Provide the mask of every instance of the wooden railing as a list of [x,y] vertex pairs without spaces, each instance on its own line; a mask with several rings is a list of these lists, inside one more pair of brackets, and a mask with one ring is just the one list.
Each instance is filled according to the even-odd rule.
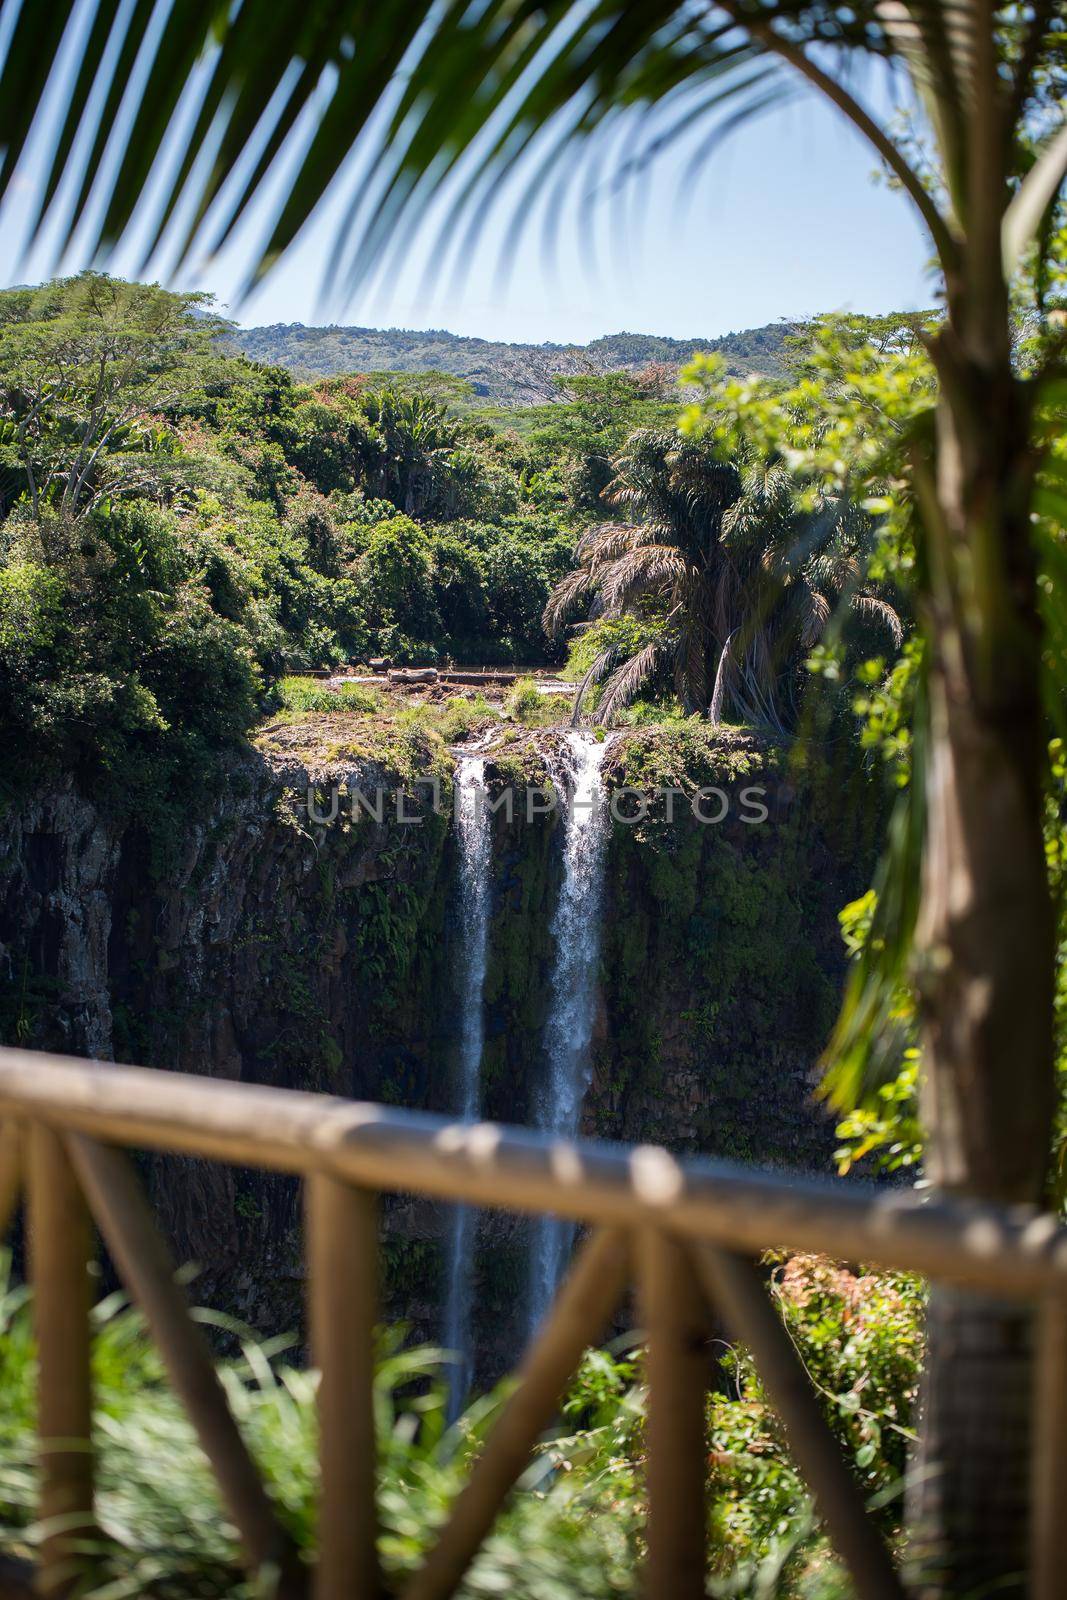
[[[453,1594],[522,1471],[586,1348],[598,1340],[631,1281],[636,1281],[647,1344],[647,1593],[655,1600],[703,1600],[707,1557],[706,1343],[712,1310],[750,1349],[826,1527],[863,1600],[899,1600],[903,1586],[752,1260],[770,1246],[820,1252],[1031,1301],[1039,1306],[1030,1595],[1039,1600],[1062,1595],[1067,1545],[1067,1232],[1048,1216],[781,1177],[712,1161],[676,1159],[663,1149],[564,1141],[484,1124],[470,1126],[326,1096],[0,1049],[0,1225],[5,1231],[25,1186],[39,1356],[40,1517],[45,1531],[34,1582],[38,1593],[62,1595],[72,1584],[72,1545],[94,1525],[89,1328],[92,1218],[131,1297],[139,1304],[214,1472],[252,1570],[285,1600],[372,1600],[383,1592],[376,1547],[372,1364],[377,1305],[376,1191],[408,1192],[476,1205],[565,1216],[591,1226],[551,1311],[522,1360],[516,1383],[450,1515],[403,1600],[441,1600]],[[233,1418],[124,1147],[182,1153],[298,1174],[305,1179],[310,1341],[319,1368],[321,1491],[317,1564],[310,1573],[289,1545]]]

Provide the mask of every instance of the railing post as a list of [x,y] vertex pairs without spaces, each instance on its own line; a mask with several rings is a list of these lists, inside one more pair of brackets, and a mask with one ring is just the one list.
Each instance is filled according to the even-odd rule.
[[1030,1593],[1032,1600],[1061,1600],[1067,1571],[1067,1296],[1050,1292],[1039,1302],[1035,1315],[1036,1359],[1034,1364],[1033,1409],[1033,1451],[1031,1488],[1032,1543]]
[[647,1228],[640,1233],[639,1249],[642,1319],[647,1335],[648,1418],[647,1427],[648,1555],[645,1589],[648,1600],[704,1600],[706,1589],[707,1533],[707,1493],[706,1394],[708,1386],[708,1317],[686,1252],[671,1236]]
[[92,1240],[90,1218],[60,1135],[40,1124],[34,1124],[29,1135],[29,1235],[38,1359],[37,1407],[41,1473],[39,1514],[41,1523],[57,1525],[42,1538],[37,1576],[38,1592],[53,1599],[73,1587],[83,1562],[78,1554],[93,1530],[93,1468],[91,1427],[90,1328],[91,1288],[89,1274]]
[[374,1337],[377,1314],[377,1210],[374,1196],[325,1175],[313,1174],[306,1184],[306,1242],[310,1282],[309,1318],[313,1359],[321,1371],[318,1399],[321,1477],[318,1554],[313,1587],[314,1600],[374,1600],[382,1592],[376,1545],[376,1444],[373,1407]]

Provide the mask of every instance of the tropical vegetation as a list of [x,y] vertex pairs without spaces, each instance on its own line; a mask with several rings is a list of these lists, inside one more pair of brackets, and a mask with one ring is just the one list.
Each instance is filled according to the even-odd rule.
[[[709,8],[597,0],[578,15],[568,3],[380,6],[369,38],[358,10],[343,5],[317,13],[248,0],[222,15],[213,0],[194,0],[158,21],[153,6],[94,11],[66,117],[50,119],[35,193],[38,215],[70,235],[84,219],[93,245],[111,246],[131,228],[186,85],[195,78],[199,99],[180,136],[149,247],[181,218],[178,254],[229,240],[281,149],[293,155],[259,261],[264,271],[289,247],[358,145],[358,194],[332,258],[332,283],[387,269],[411,219],[444,204],[446,231],[468,249],[487,204],[518,189],[523,207],[553,177],[569,183],[620,148],[631,170],[703,122],[697,166],[725,131],[802,86],[832,104],[867,142],[927,233],[944,302],[936,327],[918,329],[920,379],[907,351],[889,373],[871,368],[871,349],[836,351],[837,373],[823,389],[799,383],[782,418],[781,396],[726,395],[748,434],[747,400],[768,421],[758,451],[789,435],[812,495],[889,498],[899,557],[909,573],[921,647],[913,654],[911,766],[872,920],[834,1046],[840,1092],[861,1092],[882,1049],[902,980],[915,993],[928,1179],[944,1191],[1006,1203],[1038,1203],[1047,1195],[1056,1108],[1057,927],[1045,837],[1057,762],[1049,738],[1063,701],[1063,227],[1059,199],[1067,167],[1067,29],[1052,0],[996,5],[990,0],[853,0],[716,0]],[[922,1433],[910,1518],[914,1535],[944,1556],[930,1595],[1025,1589],[1033,1343],[1028,1311],[941,1289],[931,1298]],[[1,187],[11,188],[74,8],[54,7],[43,39],[35,6],[14,7],[0,84]],[[38,572],[15,591],[35,620],[38,650],[61,628],[60,604]],[[911,119],[883,117],[885,68],[910,102]],[[694,426],[730,429],[714,396]],[[75,148],[82,159],[73,205],[62,181]]]

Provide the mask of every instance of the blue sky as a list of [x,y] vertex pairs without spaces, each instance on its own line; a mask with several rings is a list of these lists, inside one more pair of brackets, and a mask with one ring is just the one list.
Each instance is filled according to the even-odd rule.
[[[624,329],[684,337],[711,336],[776,320],[831,310],[887,311],[929,304],[933,297],[928,246],[905,199],[873,179],[876,157],[836,111],[805,93],[722,143],[681,204],[677,193],[688,162],[685,148],[670,153],[632,187],[626,227],[619,227],[620,201],[607,195],[563,208],[555,263],[545,260],[543,215],[530,227],[506,282],[498,272],[509,206],[499,208],[459,279],[438,269],[435,222],[420,228],[385,293],[371,289],[325,301],[319,293],[321,267],[345,202],[343,192],[331,196],[292,252],[242,305],[234,299],[273,201],[270,194],[225,254],[171,275],[163,258],[148,273],[176,286],[209,289],[241,323],[336,321],[376,326],[439,327],[493,339],[581,341]],[[48,243],[19,264],[9,248],[7,282],[45,277],[56,262]],[[135,250],[119,252],[112,269],[131,277],[140,263]],[[26,211],[18,195],[4,225],[9,243]],[[23,176],[24,195],[40,172],[40,157],[30,150]],[[76,247],[62,264],[66,271],[86,265],[84,250]],[[56,109],[64,96],[62,73],[54,85]]]
[[[433,230],[425,227],[415,241],[410,264],[385,296],[365,295],[321,307],[327,318],[377,326],[442,327],[495,339],[581,341],[623,329],[683,337],[718,334],[775,320],[835,309],[885,311],[929,304],[928,245],[906,199],[872,178],[877,160],[834,110],[807,96],[734,135],[714,156],[696,186],[679,205],[678,188],[686,166],[685,153],[666,158],[636,186],[625,240],[613,239],[610,199],[593,204],[600,259],[593,265],[586,231],[571,207],[562,218],[557,262],[546,263],[540,228],[532,225],[507,281],[500,283],[498,267],[507,209],[489,226],[459,287],[447,281],[427,287],[425,277]],[[325,219],[238,314],[241,322],[319,321],[314,295],[329,222]],[[208,270],[204,284],[226,297],[232,260]]]

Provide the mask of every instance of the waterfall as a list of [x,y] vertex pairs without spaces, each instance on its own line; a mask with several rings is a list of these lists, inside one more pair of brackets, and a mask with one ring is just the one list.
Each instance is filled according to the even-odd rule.
[[[578,1133],[582,1102],[590,1079],[589,1049],[594,1022],[605,845],[608,831],[601,772],[609,744],[578,732],[567,734],[563,760],[551,773],[557,790],[566,795],[563,879],[552,931],[555,948],[550,1007],[546,1028],[547,1079],[535,1106],[535,1126],[546,1131],[572,1137]],[[569,1224],[545,1216],[534,1224],[530,1264],[529,1327],[533,1333],[550,1305],[568,1253],[573,1232]]]
[[[462,756],[456,773],[454,819],[458,849],[458,923],[462,933],[456,975],[461,1020],[454,1109],[460,1121],[475,1122],[480,1114],[480,1070],[484,1036],[483,1001],[490,906],[491,824],[485,797],[485,759]],[[469,1349],[475,1218],[469,1206],[452,1207],[446,1261],[445,1348],[458,1353],[450,1376],[449,1414],[453,1421],[462,1406],[470,1379]]]

